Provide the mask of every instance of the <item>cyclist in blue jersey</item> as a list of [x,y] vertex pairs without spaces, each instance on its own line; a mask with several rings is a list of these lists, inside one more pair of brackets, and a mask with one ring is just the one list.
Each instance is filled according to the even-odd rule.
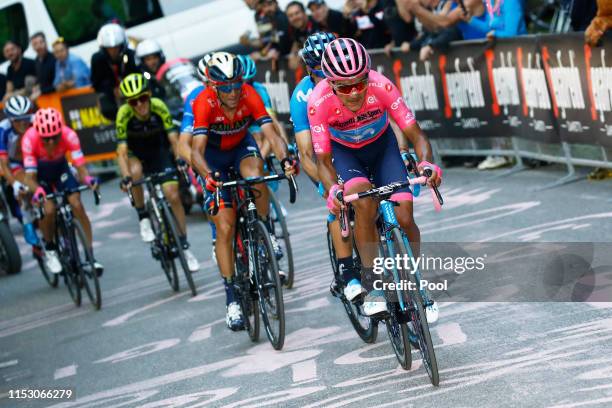
[[[325,78],[321,68],[321,60],[326,46],[336,38],[332,33],[318,32],[309,36],[305,42],[300,55],[306,66],[307,74],[295,88],[290,101],[290,112],[302,167],[317,188],[320,194],[323,195],[324,190],[319,177],[312,144],[307,105],[308,99],[316,85]],[[350,302],[363,292],[359,279],[359,272],[353,262],[353,252],[350,238],[343,239],[338,221],[331,215],[328,220],[336,254],[337,269],[342,273],[342,282],[336,282],[340,285],[344,284],[344,295]]]
[[34,107],[31,101],[26,96],[16,95],[9,98],[4,107],[5,118],[0,123],[0,165],[1,173],[7,184],[11,189],[7,189],[7,198],[12,214],[23,224],[23,231],[26,242],[31,245],[37,245],[39,241],[30,214],[25,208],[21,210],[19,202],[23,206],[26,200],[20,200],[27,189],[25,182],[25,174],[21,149],[21,140],[27,129],[31,126]]

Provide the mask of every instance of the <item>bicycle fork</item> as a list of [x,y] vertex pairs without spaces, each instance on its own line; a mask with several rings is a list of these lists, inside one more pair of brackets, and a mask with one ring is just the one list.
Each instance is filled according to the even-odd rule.
[[[379,209],[379,213],[383,220],[384,225],[389,227],[385,229],[385,236],[380,239],[385,240],[391,256],[393,259],[397,254],[394,253],[392,242],[391,232],[393,228],[400,228],[402,239],[409,258],[414,258],[411,247],[406,235],[399,226],[394,210],[395,204],[387,199],[380,202]],[[422,289],[419,287],[418,289],[424,301],[424,308],[432,305],[434,303],[430,299],[426,289]],[[401,295],[402,289],[396,288],[397,296],[401,311],[406,312],[411,308],[404,304],[403,298]],[[397,268],[393,268],[394,281],[401,284],[401,278],[399,275]],[[414,273],[417,284],[419,284],[421,277],[420,271],[417,269],[408,273]]]

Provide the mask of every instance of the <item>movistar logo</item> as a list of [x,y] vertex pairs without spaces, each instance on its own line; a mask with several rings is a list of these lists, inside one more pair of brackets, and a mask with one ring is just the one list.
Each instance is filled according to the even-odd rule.
[[296,97],[297,101],[304,102],[304,103],[307,102],[309,97],[313,90],[311,87],[305,94],[301,89],[297,91]]

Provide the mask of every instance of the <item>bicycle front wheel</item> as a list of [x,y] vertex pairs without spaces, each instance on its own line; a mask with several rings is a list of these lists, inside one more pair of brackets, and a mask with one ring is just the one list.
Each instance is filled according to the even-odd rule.
[[[394,297],[394,295],[385,290],[385,295],[389,310],[389,316],[385,321],[389,338],[398,361],[403,369],[408,370],[411,368],[412,358],[407,322],[398,299]],[[382,254],[387,258],[393,258],[397,255],[403,256],[406,252],[403,241],[395,239],[395,235],[391,234],[392,242],[384,241],[381,244]],[[390,270],[389,273],[397,280],[400,276],[397,270]]]
[[173,243],[173,248],[177,254],[185,276],[186,280],[191,291],[192,296],[197,296],[197,290],[193,280],[192,273],[189,268],[183,248],[181,244],[177,221],[170,207],[165,202],[163,205],[164,216],[166,220],[166,224],[170,231]]
[[155,239],[151,244],[151,250],[154,258],[159,260],[165,275],[173,291],[178,293],[179,289],[179,284],[177,271],[174,259],[171,253],[167,229],[163,223],[158,217],[149,200],[147,203],[148,211],[152,227],[155,234]]
[[[426,316],[424,304],[415,274],[402,270],[400,272],[401,279],[409,280],[412,284],[413,290],[402,291],[403,300],[408,311],[408,317],[410,321],[409,331],[410,337],[415,338],[422,357],[423,363],[433,385],[438,387],[439,383],[439,376],[437,362]],[[392,233],[392,237],[394,242],[394,246],[402,249],[401,256],[407,253],[402,235],[399,229],[395,228]]]
[[101,291],[98,277],[95,268],[93,254],[83,229],[78,220],[74,218],[73,223],[73,235],[75,250],[73,253],[73,260],[74,264],[78,270],[79,276],[87,294],[92,304],[96,310],[100,309],[102,304]]
[[58,253],[62,266],[62,273],[64,278],[64,282],[69,292],[71,298],[76,306],[80,306],[82,301],[81,286],[80,282],[79,271],[74,268],[71,261],[72,253],[72,249],[69,245],[69,230],[68,232],[62,219],[56,218],[56,224],[55,241],[58,246]]
[[234,245],[236,282],[240,299],[240,303],[244,319],[245,327],[251,341],[256,342],[259,340],[260,330],[260,325],[259,312],[257,300],[257,290],[255,286],[252,282],[249,276],[248,257],[245,244],[242,238],[242,228],[237,225]]
[[279,350],[283,347],[285,335],[285,324],[284,303],[282,295],[282,286],[280,280],[279,270],[268,231],[262,221],[257,220],[253,226],[252,236],[253,242],[250,246],[250,250],[255,251],[254,255],[255,265],[255,280],[259,297],[259,307],[267,336],[274,349]]
[[284,217],[281,203],[273,192],[269,190],[271,210],[270,216],[272,220],[273,234],[276,236],[283,251],[283,257],[278,261],[279,267],[282,270],[287,274],[284,285],[287,289],[291,289],[293,287],[294,279],[294,263],[289,231],[287,227],[285,215]]

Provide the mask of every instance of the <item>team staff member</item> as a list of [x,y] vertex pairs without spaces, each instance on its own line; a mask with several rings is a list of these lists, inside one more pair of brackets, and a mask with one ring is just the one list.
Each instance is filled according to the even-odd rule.
[[[138,180],[145,176],[165,171],[170,173],[177,169],[171,152],[176,151],[178,134],[168,109],[162,100],[151,97],[146,78],[140,72],[127,76],[120,84],[121,95],[128,101],[118,110],[116,123],[118,163],[123,177],[121,187],[125,191],[131,187],[132,180]],[[190,271],[194,272],[199,269],[199,263],[189,249],[186,232],[185,212],[180,200],[176,173],[171,173],[163,184],[164,193],[170,204],[178,222],[181,235],[181,241]],[[139,217],[141,238],[147,243],[155,239],[148,213],[145,208],[143,190],[141,186],[133,187],[135,206]]]
[[[236,55],[223,52],[213,54],[205,69],[208,87],[195,99],[193,107],[194,117],[192,164],[195,169],[205,181],[207,190],[213,192],[219,184],[214,178],[213,173],[219,173],[221,181],[227,180],[229,167],[234,167],[243,178],[263,176],[263,161],[256,143],[247,132],[249,126],[255,121],[260,126],[264,135],[270,142],[275,155],[280,159],[286,175],[293,175],[297,169],[297,163],[292,159],[287,157],[287,147],[281,137],[276,133],[270,117],[266,111],[263,103],[252,86],[242,83],[242,67]],[[226,292],[226,323],[231,330],[239,330],[243,328],[243,317],[238,303],[235,298],[232,280],[234,273],[233,243],[236,215],[228,192],[223,190],[219,213],[212,217],[217,229],[216,255]],[[265,185],[256,185],[256,205],[259,214],[269,228],[269,200],[268,191]]]
[[[79,185],[69,166],[66,156],[69,152],[72,164],[76,166],[80,181],[91,186],[94,190],[98,187],[96,179],[89,174],[85,164],[85,159],[81,150],[79,138],[73,130],[63,124],[60,113],[55,108],[46,108],[37,110],[34,119],[34,125],[28,129],[23,137],[21,144],[24,165],[26,172],[25,184],[33,194],[34,201],[39,202],[48,194],[56,191],[75,190]],[[57,250],[57,245],[54,241],[55,211],[55,203],[48,199],[44,204],[44,216],[39,223],[45,243],[45,264],[48,270],[53,273],[60,273],[62,269]],[[69,195],[68,200],[75,216],[81,223],[90,247],[92,243],[92,233],[90,221],[81,202],[79,192],[75,192]],[[94,263],[97,274],[101,275],[104,267],[96,261]]]

